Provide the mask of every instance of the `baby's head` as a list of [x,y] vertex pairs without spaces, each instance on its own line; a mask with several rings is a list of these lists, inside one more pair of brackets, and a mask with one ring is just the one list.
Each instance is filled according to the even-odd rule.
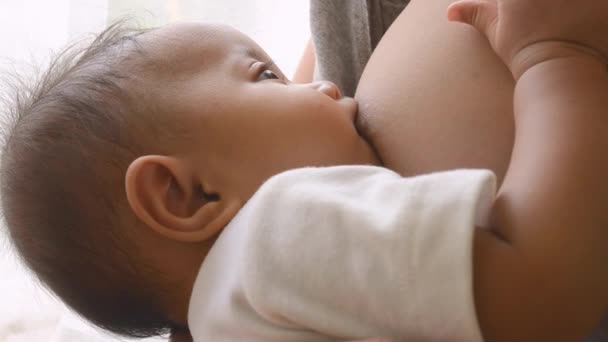
[[64,56],[27,96],[18,96],[1,161],[2,206],[11,237],[20,255],[42,282],[80,314],[102,328],[128,336],[154,336],[185,325],[190,292],[201,263],[216,237],[265,180],[280,172],[298,167],[377,163],[376,155],[355,129],[356,102],[343,97],[332,83],[294,84],[285,79],[261,48],[238,31],[219,25],[179,24],[145,32],[126,33],[114,28],[107,31],[79,57]]

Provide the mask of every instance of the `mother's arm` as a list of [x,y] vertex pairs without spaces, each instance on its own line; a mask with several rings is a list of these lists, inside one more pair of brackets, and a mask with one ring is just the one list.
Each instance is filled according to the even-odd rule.
[[296,70],[292,79],[293,82],[298,83],[309,83],[313,81],[314,75],[314,70],[316,62],[316,58],[313,44],[310,38],[307,43],[303,52]]

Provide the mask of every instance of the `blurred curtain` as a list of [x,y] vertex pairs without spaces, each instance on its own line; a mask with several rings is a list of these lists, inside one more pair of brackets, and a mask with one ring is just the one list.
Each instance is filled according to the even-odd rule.
[[308,0],[160,0],[18,0],[0,0],[0,62],[33,60],[44,63],[52,50],[56,51],[68,42],[83,37],[86,33],[97,32],[117,18],[128,17],[134,18],[138,24],[147,27],[154,27],[177,21],[207,21],[225,23],[233,26],[249,35],[267,50],[287,75],[292,75],[309,34],[308,17]]

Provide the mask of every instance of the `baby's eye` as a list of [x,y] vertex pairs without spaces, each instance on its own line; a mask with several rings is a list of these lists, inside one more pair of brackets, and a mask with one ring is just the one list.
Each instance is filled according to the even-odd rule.
[[272,79],[280,79],[280,77],[275,74],[272,70],[267,69],[260,73],[260,74],[258,77],[257,81],[262,81]]

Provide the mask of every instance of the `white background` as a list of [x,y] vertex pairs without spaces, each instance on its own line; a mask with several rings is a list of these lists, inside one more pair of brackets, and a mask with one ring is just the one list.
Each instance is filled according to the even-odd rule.
[[[229,24],[248,34],[266,49],[286,75],[292,75],[308,37],[308,0],[0,0],[0,74],[12,69],[27,70],[29,64],[44,64],[53,51],[57,51],[70,41],[84,37],[89,33],[99,31],[114,19],[127,15],[133,16],[144,26],[157,26],[176,21],[191,20],[203,20]],[[21,266],[12,252],[3,226],[0,233],[0,342],[29,342],[112,341],[116,339],[100,335],[93,336],[89,328],[72,315],[58,302],[41,289]]]

